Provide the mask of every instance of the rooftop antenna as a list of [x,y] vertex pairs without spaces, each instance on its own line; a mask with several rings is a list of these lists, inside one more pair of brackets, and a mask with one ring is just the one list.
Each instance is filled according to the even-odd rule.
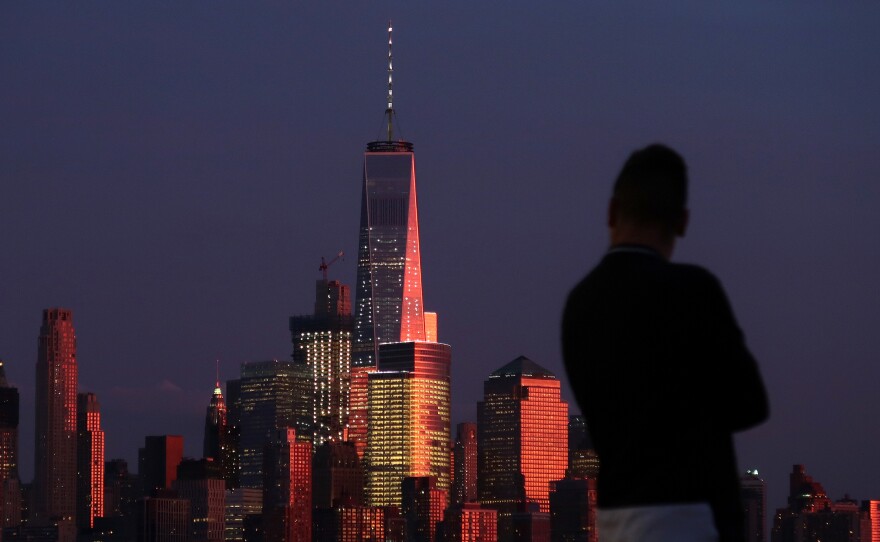
[[218,388],[220,387],[219,368],[219,359],[215,359],[216,367],[216,386],[214,387]]
[[387,141],[393,141],[393,118],[394,114],[393,103],[393,96],[392,92],[393,88],[392,35],[392,25],[391,20],[389,20],[388,29],[388,82],[387,105],[386,113],[387,117]]

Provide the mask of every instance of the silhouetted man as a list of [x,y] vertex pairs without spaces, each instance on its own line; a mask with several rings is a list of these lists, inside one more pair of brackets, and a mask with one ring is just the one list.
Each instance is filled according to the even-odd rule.
[[617,179],[608,212],[611,246],[601,261],[569,294],[563,318],[562,334],[565,366],[601,462],[598,480],[599,534],[603,542],[624,541],[629,542],[707,540],[735,541],[743,538],[743,519],[732,433],[760,423],[768,416],[767,398],[757,367],[745,344],[719,280],[700,266],[669,263],[677,237],[683,236],[688,225],[686,164],[677,153],[663,145],[653,145],[632,154]]

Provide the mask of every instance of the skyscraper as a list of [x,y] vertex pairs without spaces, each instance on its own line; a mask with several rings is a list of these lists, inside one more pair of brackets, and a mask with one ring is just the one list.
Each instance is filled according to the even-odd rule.
[[740,477],[741,494],[745,519],[745,542],[764,542],[766,501],[766,486],[764,480],[760,478],[757,470],[749,470]]
[[264,456],[263,514],[265,542],[311,542],[312,512],[311,479],[311,466],[312,445],[306,441],[297,441],[295,430],[288,428],[275,431],[272,439],[266,446]]
[[36,371],[35,458],[34,498],[32,516],[34,523],[44,523],[54,518],[74,521],[76,512],[77,463],[76,459],[77,437],[77,379],[76,340],[71,311],[63,308],[50,308],[43,311],[39,338]]
[[379,370],[369,375],[369,428],[365,458],[366,467],[368,504],[372,506],[401,505],[401,483],[404,477],[435,477],[437,489],[449,492],[450,486],[450,449],[450,346],[442,343],[407,342],[383,344],[380,348],[380,361]]
[[177,477],[177,468],[183,457],[183,437],[179,435],[162,435],[160,436],[145,436],[145,447],[139,449],[139,474],[142,480],[143,488],[143,494],[148,496],[159,490],[172,489],[173,482]]
[[224,457],[225,439],[227,431],[227,410],[218,375],[209,405],[208,405],[206,414],[203,447],[203,457],[212,458],[220,468],[222,473],[222,464]]
[[391,28],[389,24],[388,85],[385,139],[368,143],[364,158],[362,198],[358,258],[352,368],[350,420],[350,437],[356,444],[359,455],[364,452],[367,427],[367,374],[377,369],[380,344],[426,340],[423,306],[418,221],[413,143],[394,139],[394,112],[392,94],[392,72]]
[[305,425],[316,448],[327,441],[342,442],[345,436],[348,424],[352,328],[350,294],[350,288],[337,281],[317,280],[315,310],[312,316],[291,317],[289,325],[292,337],[294,362],[303,369],[300,378],[305,378],[307,386],[302,387],[306,393],[297,399],[305,403],[298,411],[304,411],[307,418],[306,423],[297,423],[298,430]]
[[270,435],[278,429],[285,429],[294,423],[293,401],[297,372],[295,364],[290,361],[268,361],[243,363],[241,367],[240,389],[238,413],[240,426],[240,482],[242,487],[261,488],[263,483],[262,469],[264,449]]
[[477,446],[477,427],[475,423],[466,422],[457,424],[457,436],[453,447],[454,459],[454,471],[452,496],[451,500],[457,504],[461,504],[476,501],[478,496],[477,489]]
[[549,482],[562,479],[567,466],[568,406],[560,397],[560,382],[553,373],[529,359],[521,356],[492,373],[484,383],[484,400],[478,403],[478,484],[480,501],[485,504],[510,509],[512,505],[528,502],[538,503],[541,512],[549,512]]
[[78,482],[77,493],[77,525],[81,528],[93,528],[95,517],[104,517],[104,498],[105,486],[104,482],[105,466],[104,462],[105,444],[104,433],[101,427],[100,405],[94,393],[80,393],[77,397],[78,404],[77,417],[78,428],[77,443]]
[[177,479],[173,482],[173,486],[181,498],[190,500],[190,507],[191,528],[189,542],[220,542],[224,540],[225,530],[225,484],[219,466],[213,459],[204,458],[200,460],[186,459],[182,460],[177,469]]

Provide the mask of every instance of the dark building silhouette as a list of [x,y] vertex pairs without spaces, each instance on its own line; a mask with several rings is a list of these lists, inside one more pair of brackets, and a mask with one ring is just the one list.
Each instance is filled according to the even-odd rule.
[[550,498],[551,542],[598,542],[598,535],[596,527],[597,500],[595,480],[588,478],[567,477],[561,480],[551,483]]
[[94,393],[80,393],[77,397],[77,481],[77,527],[88,529],[94,527],[94,518],[105,516],[105,479],[105,464],[104,460],[105,448],[105,438],[101,425],[100,405]]
[[[183,457],[183,437],[179,435],[164,435],[160,436],[145,436],[145,446],[139,449],[139,472],[143,486],[143,495],[151,495],[157,490],[171,490],[173,481],[177,478],[177,468]],[[165,493],[166,496],[171,494]]]
[[218,377],[206,413],[203,446],[203,457],[208,458],[212,458],[218,466],[222,465],[222,461],[224,458],[223,450],[227,424],[227,408],[223,395],[219,379]]
[[859,542],[863,540],[860,530],[863,522],[864,515],[857,501],[847,498],[836,501],[831,501],[820,483],[816,482],[806,473],[803,465],[794,465],[790,478],[790,489],[787,508],[777,509],[771,534],[771,542]]
[[17,388],[10,386],[6,378],[4,361],[0,360],[0,528],[18,526],[21,522],[21,490],[18,469],[19,460],[18,453],[19,395]]
[[569,471],[573,477],[587,477],[597,479],[600,469],[600,463],[599,458],[595,450],[591,449],[578,449],[570,452],[569,459]]
[[569,451],[584,449],[592,449],[592,441],[590,437],[585,417],[581,415],[570,415],[568,425],[568,435]]
[[379,363],[379,344],[426,340],[423,300],[414,156],[412,143],[393,139],[395,113],[392,100],[391,31],[389,27],[388,93],[386,113],[387,127],[385,139],[368,143],[364,157],[355,308],[350,403],[349,437],[356,443],[359,455],[363,455],[366,447],[367,431],[368,373],[375,371]]
[[168,489],[156,489],[151,496],[145,497],[141,502],[137,533],[137,542],[188,542],[190,538],[191,523],[190,508],[190,501],[179,497],[176,491]]
[[[525,357],[519,357],[491,374],[484,384],[484,399],[478,403],[478,487],[480,502],[504,510],[512,510],[524,502],[537,502],[542,512],[549,512],[549,482],[561,479],[565,474],[568,461],[567,427],[568,423],[568,405],[560,397],[560,382],[553,373]],[[499,539],[503,539],[503,534],[499,528]]]
[[291,361],[268,361],[243,363],[241,367],[239,402],[238,412],[240,432],[239,448],[240,452],[240,483],[242,487],[261,488],[263,483],[263,454],[268,437],[278,429],[290,427],[294,422],[294,401],[297,372],[296,365]]
[[241,379],[234,379],[226,381],[226,402],[227,412],[225,432],[221,445],[221,469],[228,490],[240,487],[241,457],[240,441],[241,433]]
[[477,425],[471,422],[458,423],[456,438],[453,447],[453,463],[454,471],[452,491],[452,502],[460,504],[476,501],[478,497],[477,486],[478,458]]
[[225,496],[225,540],[232,542],[244,541],[244,523],[247,516],[259,517],[262,512],[262,506],[263,498],[262,489],[248,488],[237,488],[227,490]]
[[191,521],[190,540],[194,542],[219,542],[225,539],[225,483],[222,478],[220,466],[208,457],[199,460],[187,459],[182,460],[177,468],[177,478],[172,484],[180,497],[189,500]]
[[351,340],[353,328],[349,287],[337,281],[328,281],[324,279],[316,282],[316,299],[313,315],[291,317],[289,324],[293,346],[293,360],[301,369],[301,377],[304,381],[304,393],[296,398],[302,403],[296,409],[304,419],[297,422],[297,428],[304,427],[316,447],[328,441],[341,442],[347,437],[351,360]]
[[76,513],[77,464],[76,460],[77,434],[77,377],[76,340],[71,311],[63,308],[50,308],[43,311],[39,338],[36,371],[35,456],[34,498],[31,519],[32,524],[43,524],[56,518],[74,522]]
[[324,542],[404,542],[404,524],[399,511],[396,507],[374,507],[337,503],[332,509],[316,509],[314,520],[314,540]]
[[312,446],[310,442],[298,440],[294,429],[277,429],[273,434],[273,438],[265,447],[264,458],[263,508],[262,510],[264,538],[265,542],[312,542],[312,507],[311,484]]
[[740,479],[741,492],[745,519],[745,542],[764,542],[765,536],[766,494],[766,484],[760,477],[757,470],[748,470]]
[[448,491],[438,488],[436,478],[424,476],[426,477],[405,477],[402,482],[402,504],[401,511],[406,523],[406,541],[411,542],[435,542],[437,525],[443,520],[443,515],[448,503]]
[[363,469],[357,454],[354,444],[350,442],[326,442],[316,449],[313,459],[312,482],[313,508],[331,508],[337,503],[344,503],[360,506],[364,504],[363,490],[364,486],[364,478]]
[[551,522],[549,513],[540,511],[538,503],[531,502],[517,506],[516,510],[509,514],[505,511],[499,512],[498,530],[498,541],[503,542],[551,542]]

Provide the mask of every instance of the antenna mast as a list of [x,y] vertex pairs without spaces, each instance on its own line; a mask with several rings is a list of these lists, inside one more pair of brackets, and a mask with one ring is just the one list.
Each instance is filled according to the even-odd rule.
[[393,141],[393,118],[394,114],[393,105],[393,94],[392,96],[393,82],[392,41],[392,25],[389,19],[388,32],[388,83],[387,106],[386,113],[388,122],[387,125],[387,141]]

